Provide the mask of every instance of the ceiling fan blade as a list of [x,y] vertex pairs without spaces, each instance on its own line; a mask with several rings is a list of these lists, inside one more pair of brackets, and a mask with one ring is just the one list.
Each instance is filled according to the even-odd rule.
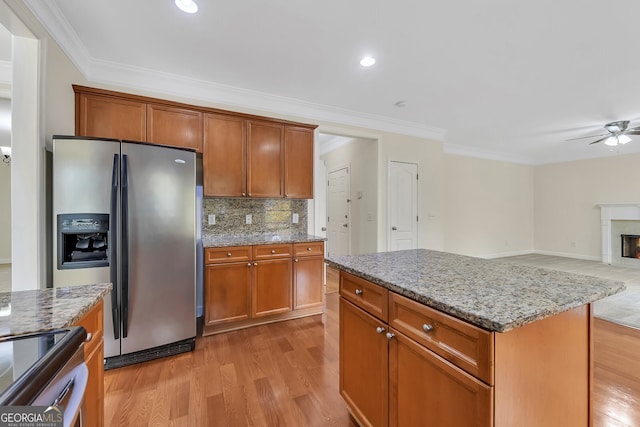
[[594,138],[603,136],[607,136],[612,135],[609,133],[607,134],[595,135],[580,137],[564,140],[566,141],[570,141],[589,138]]
[[605,137],[597,140],[590,143],[589,145],[592,145],[606,140],[612,135],[609,135]]
[[640,135],[640,128],[635,128],[633,129],[628,130],[622,133],[625,135]]

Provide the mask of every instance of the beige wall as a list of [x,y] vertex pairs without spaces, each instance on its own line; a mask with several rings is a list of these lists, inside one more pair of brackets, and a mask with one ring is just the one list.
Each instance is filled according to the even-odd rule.
[[11,263],[11,167],[1,162],[0,163],[0,263]]
[[445,212],[444,218],[445,251],[476,256],[491,257],[533,252],[534,168],[530,166],[454,155],[446,155],[444,164]]
[[[351,142],[320,157],[324,162],[328,173],[346,165],[350,166],[349,174],[350,178],[350,193],[351,201],[350,205],[351,225],[350,231],[351,243],[351,254],[357,254],[377,252],[377,221],[378,175],[376,170],[378,145],[376,140],[356,139]],[[358,192],[362,192],[362,198],[358,197]],[[371,221],[367,220],[370,213]]]
[[535,234],[534,242],[536,250],[545,253],[574,256],[589,259],[601,259],[601,240],[600,209],[595,205],[603,203],[640,203],[640,192],[637,173],[640,163],[640,154],[628,155],[539,166],[535,168],[535,212],[534,216]]

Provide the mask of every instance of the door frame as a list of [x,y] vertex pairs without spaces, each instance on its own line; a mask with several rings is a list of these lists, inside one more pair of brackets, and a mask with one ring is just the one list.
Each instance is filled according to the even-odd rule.
[[[386,196],[387,212],[387,228],[386,226],[387,242],[386,247],[389,252],[391,249],[391,204],[390,200],[391,186],[391,163],[393,162],[400,163],[415,164],[417,173],[419,178],[420,172],[420,162],[415,161],[387,158],[387,192]],[[418,177],[416,188],[416,192],[415,196],[417,209],[419,219],[420,205],[420,201],[419,197],[420,189],[420,181]],[[416,247],[419,248],[420,223],[418,218],[416,226]]]
[[[347,214],[348,216],[347,221],[348,225],[347,230],[347,245],[348,255],[351,255],[352,251],[351,238],[351,183],[351,169],[350,162],[338,165],[330,169],[326,169],[326,173],[325,182],[327,182],[327,187],[329,182],[329,175],[334,172],[338,171],[347,168]],[[327,189],[326,194],[326,213],[325,218],[327,218],[330,210],[329,207],[329,197],[330,193]],[[326,221],[327,231],[327,242],[326,253],[329,253],[329,220]]]

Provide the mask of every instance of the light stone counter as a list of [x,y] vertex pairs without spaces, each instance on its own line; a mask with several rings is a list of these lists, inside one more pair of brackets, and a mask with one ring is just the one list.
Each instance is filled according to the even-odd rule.
[[325,241],[327,238],[305,234],[273,234],[265,233],[246,235],[220,235],[203,233],[202,242],[204,247],[221,247],[238,246],[257,245],[287,243],[307,243],[312,242]]
[[112,288],[112,284],[108,283],[35,290],[8,292],[0,293],[0,337],[10,336],[38,332],[67,327],[73,325],[108,293]]
[[490,331],[505,332],[573,308],[581,306],[623,291],[626,287],[622,282],[508,263],[498,260],[489,260],[423,249],[328,258],[325,262],[334,267],[348,272],[448,314]]

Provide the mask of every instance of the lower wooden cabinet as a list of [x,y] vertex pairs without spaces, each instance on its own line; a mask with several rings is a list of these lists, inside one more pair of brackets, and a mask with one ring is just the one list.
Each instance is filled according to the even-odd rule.
[[104,425],[104,356],[103,323],[104,316],[103,311],[103,302],[101,299],[88,313],[84,315],[76,325],[84,327],[87,332],[87,338],[84,346],[85,362],[87,365],[89,372],[87,387],[85,394],[85,408],[83,421],[84,425],[100,427]]
[[208,335],[270,322],[323,313],[324,291],[324,243],[320,241],[301,244],[273,244],[246,246],[206,248],[204,256],[205,262],[205,275],[204,296],[205,306],[203,335]]

